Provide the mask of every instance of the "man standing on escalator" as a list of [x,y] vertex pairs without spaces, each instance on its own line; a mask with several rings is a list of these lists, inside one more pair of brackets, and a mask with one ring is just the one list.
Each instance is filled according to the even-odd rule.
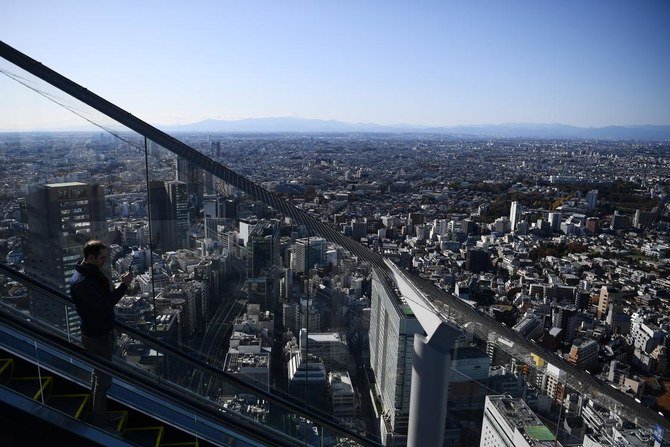
[[[130,271],[121,277],[122,284],[113,290],[109,280],[102,270],[108,256],[107,246],[99,240],[91,240],[85,244],[83,248],[84,260],[78,265],[70,283],[70,292],[81,320],[82,344],[88,352],[110,361],[116,346],[114,331],[115,321],[115,306],[126,292],[133,279],[133,275]],[[112,383],[112,377],[102,371],[94,369],[91,380],[92,411],[90,422],[100,426],[109,426],[109,421],[107,415],[107,393]]]

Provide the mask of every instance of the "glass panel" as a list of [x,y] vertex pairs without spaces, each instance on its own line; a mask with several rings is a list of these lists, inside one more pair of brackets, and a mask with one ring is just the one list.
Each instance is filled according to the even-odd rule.
[[[446,348],[449,357],[446,428],[449,443],[468,443],[481,435],[487,396],[502,394],[520,398],[537,413],[532,422],[544,424],[563,440],[574,441],[557,427],[583,409],[591,416],[590,424],[626,429],[634,423],[647,430],[667,423],[651,395],[637,403],[620,391],[643,398],[635,374],[652,377],[667,361],[662,340],[667,329],[659,319],[650,345],[640,341],[645,316],[633,310],[663,301],[668,284],[662,277],[667,246],[666,182],[667,146],[643,148],[625,142],[613,149],[577,142],[529,142],[521,152],[519,142],[497,141],[505,152],[501,159],[488,142],[427,136],[229,135],[185,133],[176,137],[201,154],[185,158],[128,130],[5,63],[0,88],[4,98],[0,139],[3,223],[0,229],[0,257],[9,265],[64,292],[85,241],[96,236],[110,245],[106,272],[116,285],[129,268],[136,276],[128,295],[117,305],[117,318],[241,380],[260,387],[377,441],[404,443],[411,417],[412,377],[418,363],[414,350],[441,320],[455,324],[458,333]],[[279,409],[213,371],[174,358],[134,334],[119,334],[123,365],[176,385],[209,403],[259,421],[314,445],[331,443],[331,435],[302,417]],[[80,328],[75,309],[5,280],[2,298],[3,308],[44,323],[69,340],[78,340]],[[611,180],[611,169],[622,161],[653,170],[645,179]],[[517,175],[548,153],[550,178]],[[636,278],[636,287],[626,284],[609,299],[609,283],[627,275]],[[604,358],[608,370],[583,363],[585,355]],[[632,352],[631,369],[617,363]],[[101,125],[103,133],[74,125]],[[592,171],[566,175],[583,165]],[[213,163],[222,162],[246,180]],[[597,222],[609,222],[609,228],[598,230]]]
[[[10,101],[3,101],[3,129],[14,131],[1,134],[0,144],[2,179],[2,207],[7,218],[4,222],[0,258],[18,270],[66,294],[76,266],[83,260],[82,247],[88,240],[99,239],[109,246],[109,260],[113,262],[120,255],[119,224],[130,216],[123,211],[134,201],[141,203],[146,202],[146,191],[135,187],[130,181],[139,167],[132,160],[138,155],[137,135],[115,126],[116,136],[103,132],[88,121],[97,120],[106,127],[109,121],[84,106],[75,107],[72,100],[31,76],[16,69],[9,71],[3,63],[2,90]],[[73,308],[67,308],[36,292],[28,300],[16,299],[17,307],[66,331],[69,337],[78,338],[80,331],[79,317]],[[119,278],[108,262],[103,270],[110,279],[118,283]],[[15,119],[9,116],[9,105],[18,108]]]
[[[35,110],[25,128],[6,118],[2,129],[17,131],[0,134],[0,155],[3,161],[2,209],[9,218],[2,228],[2,261],[31,277],[67,294],[69,281],[83,257],[82,244],[91,239],[101,239],[108,247],[108,257],[103,270],[114,288],[129,269],[135,277],[127,293],[116,306],[117,321],[125,323],[208,362],[213,367],[236,375],[263,389],[286,393],[288,358],[284,359],[284,343],[289,340],[282,327],[283,294],[293,301],[293,293],[282,290],[290,263],[286,251],[295,239],[309,234],[272,208],[240,191],[239,185],[227,184],[139,135],[128,130],[27,74],[2,78],[3,90],[13,102]],[[233,411],[248,413],[250,417],[312,443],[334,437],[303,417],[292,414],[226,382],[221,378],[183,364],[130,335],[118,333],[116,361],[150,377],[162,379],[209,399],[213,405]],[[29,292],[20,284],[5,278],[2,297],[3,311],[19,312],[68,340],[78,344],[82,327],[76,309],[38,291]],[[180,137],[205,153],[218,155],[220,143],[192,135]],[[38,89],[47,108],[54,108],[41,119],[39,107],[32,96]],[[53,130],[46,119],[60,113],[67,129]],[[288,324],[296,337],[295,318]],[[105,131],[91,127],[91,122],[104,127]],[[33,93],[20,84],[30,84]]]

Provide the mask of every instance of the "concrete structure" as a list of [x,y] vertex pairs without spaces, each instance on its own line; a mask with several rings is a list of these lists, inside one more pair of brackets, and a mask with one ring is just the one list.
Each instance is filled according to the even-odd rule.
[[376,378],[375,390],[382,404],[382,419],[380,428],[383,445],[404,445],[409,419],[412,370],[412,363],[414,356],[414,334],[422,335],[423,329],[409,305],[397,291],[392,289],[385,278],[374,271],[373,274],[370,327],[370,362]]
[[430,338],[417,334],[414,338],[414,351],[411,392],[410,415],[408,437],[408,446],[442,445],[444,438],[444,429],[447,412],[447,397],[451,379],[455,375],[449,370],[452,364],[450,351],[460,331],[451,325],[441,324]]

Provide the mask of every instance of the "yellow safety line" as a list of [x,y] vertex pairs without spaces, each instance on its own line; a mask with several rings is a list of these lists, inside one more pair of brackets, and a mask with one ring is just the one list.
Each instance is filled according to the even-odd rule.
[[[43,377],[43,384],[34,396],[32,399],[37,400],[41,393],[45,390],[47,386],[51,384],[52,378],[53,377],[48,376],[47,377]],[[35,378],[38,379],[40,378]]]
[[120,414],[121,417],[120,417],[116,426],[116,430],[117,432],[121,432],[123,426],[127,420],[128,415],[128,411],[126,410],[113,410],[115,411],[110,411],[109,414]]
[[156,441],[155,447],[160,447],[160,446],[164,432],[164,427],[161,426],[159,430],[159,434]]
[[50,396],[50,399],[57,398],[72,398],[77,397],[81,398],[82,397],[84,398],[74,416],[75,418],[79,418],[86,404],[90,398],[90,394],[80,393],[71,393],[69,394],[59,394]]
[[11,368],[9,372],[9,376],[10,380],[14,371],[14,359],[0,359],[0,361],[4,361],[6,363],[0,367],[0,374],[1,374],[10,366],[12,367]]
[[6,358],[8,359],[0,359],[0,362],[4,362],[4,366],[3,364],[0,368],[0,374],[3,373],[6,368],[13,363],[14,360],[10,358]]
[[76,396],[84,396],[84,398],[81,404],[76,412],[74,417],[78,420],[80,416],[89,400],[90,396],[89,394],[85,394],[83,395],[73,395],[73,397]]
[[122,416],[119,420],[118,424],[117,425],[116,431],[121,432],[122,428],[126,421],[128,416],[128,411],[123,411],[122,409]]

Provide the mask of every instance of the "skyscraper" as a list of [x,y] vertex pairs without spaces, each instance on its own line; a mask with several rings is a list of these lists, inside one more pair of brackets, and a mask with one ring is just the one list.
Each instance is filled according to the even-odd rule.
[[247,292],[250,303],[259,304],[262,311],[274,309],[279,299],[279,278],[277,274],[277,270],[280,264],[280,237],[279,226],[275,223],[264,222],[255,226],[246,245],[247,257]]
[[189,222],[189,202],[188,185],[180,181],[171,181],[165,183],[167,193],[170,204],[170,209],[173,226],[174,236],[177,248],[189,248],[188,234]]
[[[27,196],[28,237],[26,241],[25,266],[26,273],[59,290],[67,292],[70,278],[74,272],[75,265],[82,259],[82,248],[85,242],[91,239],[107,239],[104,192],[102,186],[77,182],[68,183],[48,184],[40,187]],[[65,329],[72,331],[78,331],[78,321],[74,307],[68,310],[51,299],[34,294],[31,300],[31,311],[33,315]]]
[[383,444],[405,445],[409,419],[410,397],[415,334],[423,334],[422,326],[400,294],[391,288],[384,277],[373,271],[370,326],[370,362],[375,375],[375,390],[381,402],[383,415],[380,426]]
[[188,208],[188,213],[191,219],[196,217],[203,200],[204,184],[203,174],[202,170],[193,164],[192,162],[181,157],[178,157],[176,164],[176,180],[186,184],[186,189]]
[[297,239],[295,244],[291,246],[291,268],[296,273],[306,273],[315,266],[313,265],[324,262],[328,244],[326,240],[320,237],[314,237],[310,238],[305,238]]
[[588,210],[593,210],[597,207],[598,195],[598,190],[591,190],[587,193],[586,198]]
[[548,221],[552,232],[559,232],[561,224],[562,216],[560,212],[550,212],[548,215]]
[[520,219],[523,208],[521,204],[516,201],[512,201],[510,209],[510,216],[509,218],[511,226],[511,230],[513,233],[516,229],[516,226]]
[[189,226],[188,213],[188,200],[186,183],[177,181],[164,182],[160,181],[151,181],[149,185],[149,196],[152,228],[151,241],[153,247],[165,251],[175,250],[181,248],[188,248],[188,230]]

